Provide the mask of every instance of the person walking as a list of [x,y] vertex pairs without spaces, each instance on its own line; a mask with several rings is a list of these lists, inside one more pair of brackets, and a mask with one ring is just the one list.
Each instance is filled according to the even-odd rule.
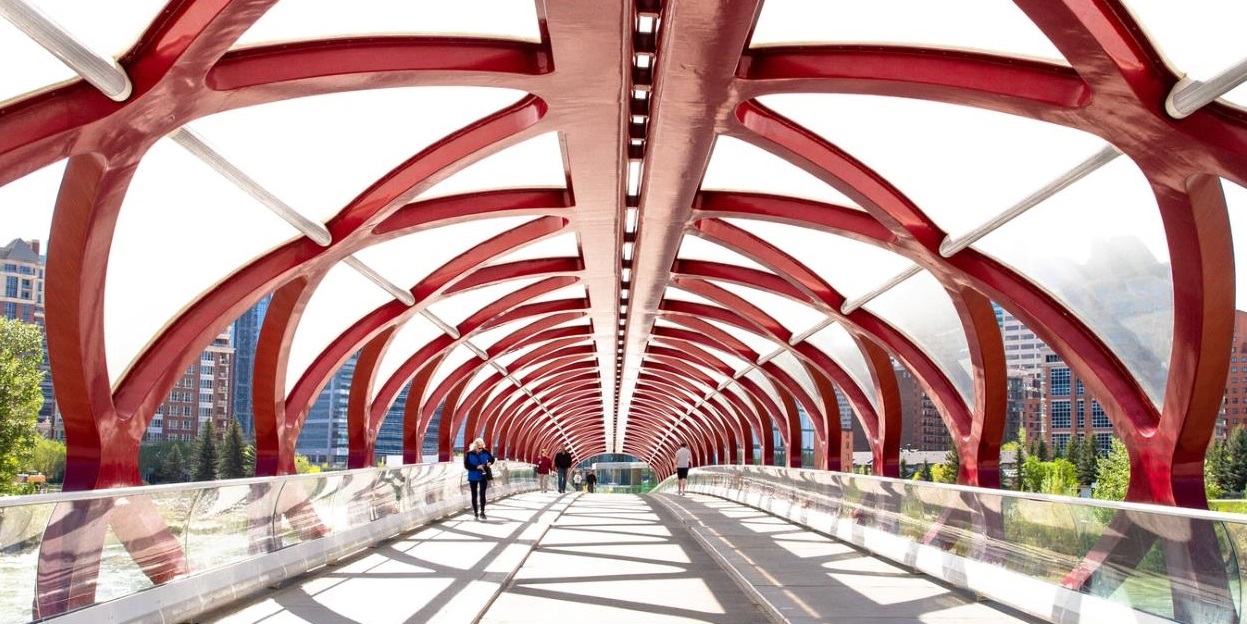
[[675,454],[675,460],[677,472],[678,486],[678,492],[681,496],[685,494],[687,479],[692,460],[691,452],[688,448],[687,443],[682,442],[680,447]]
[[549,488],[550,474],[553,465],[552,460],[548,454],[547,449],[541,448],[536,461],[536,472],[541,493],[547,493]]
[[587,486],[587,491],[594,494],[597,481],[597,477],[594,471],[590,470],[587,474],[585,478],[585,482]]
[[469,451],[464,454],[464,466],[468,473],[468,479],[471,492],[474,517],[479,520],[487,519],[485,511],[486,505],[486,494],[489,482],[492,478],[492,465],[495,459],[486,448],[483,438],[477,438],[472,443]]
[[568,472],[573,464],[573,460],[572,456],[564,446],[555,455],[553,461],[555,469],[557,473],[558,481],[557,480],[558,492],[561,494],[566,492],[568,475]]
[[573,474],[573,486],[574,491],[580,491],[582,483],[582,473],[578,471]]

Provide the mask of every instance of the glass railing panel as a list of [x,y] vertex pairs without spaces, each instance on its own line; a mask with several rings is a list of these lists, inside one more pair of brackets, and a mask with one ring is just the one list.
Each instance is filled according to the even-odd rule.
[[[130,595],[171,581],[235,564],[332,533],[341,533],[402,512],[413,512],[405,519],[412,527],[464,508],[467,490],[461,463],[455,462],[220,482],[122,488],[90,492],[0,498],[0,624],[42,619]],[[535,487],[534,469],[530,464],[499,462],[491,494],[500,497]]]
[[331,533],[330,523],[333,516],[332,500],[342,482],[342,477],[335,475],[313,481],[293,480],[283,483],[279,493],[274,518],[279,528],[280,543],[283,548],[294,544],[324,536]]
[[[246,559],[270,551],[271,522],[252,523],[252,510],[257,506],[263,508],[269,487],[259,487],[255,485],[224,485],[202,489],[191,515],[185,537],[185,550],[191,572],[200,572]],[[267,505],[270,510],[261,517],[271,518],[271,505]]]
[[[759,508],[861,544],[894,544],[893,535],[921,548],[929,548],[923,558],[960,556],[962,564],[941,559],[945,571],[979,564],[978,579],[994,567],[1017,576],[1005,577],[1007,583],[1038,581],[1057,591],[1061,588],[1139,612],[1178,622],[1237,622],[1243,607],[1242,553],[1247,545],[1247,516],[1161,506],[1101,501],[779,467],[705,467],[690,474],[691,491],[721,496]],[[659,492],[675,487],[672,478],[654,488]],[[1019,607],[1034,596],[1014,597]],[[914,546],[904,547],[905,557],[915,556]]]
[[0,623],[23,622],[28,621],[35,595],[36,578],[41,542],[56,505],[52,502],[14,507],[0,508],[0,579],[2,583],[0,593]]
[[[99,573],[95,596],[98,603],[133,593],[163,582],[185,576],[189,571],[183,548],[183,539],[196,500],[200,493],[198,489],[174,489],[154,488],[150,494],[136,494],[107,499],[61,504],[70,507],[61,518],[66,524],[79,523],[86,517],[96,517],[95,523],[107,526],[99,567]],[[92,573],[88,559],[71,563],[76,573]],[[76,543],[69,547],[78,552],[90,542]],[[40,590],[50,586],[41,582]],[[59,566],[60,571],[66,571],[66,566]]]

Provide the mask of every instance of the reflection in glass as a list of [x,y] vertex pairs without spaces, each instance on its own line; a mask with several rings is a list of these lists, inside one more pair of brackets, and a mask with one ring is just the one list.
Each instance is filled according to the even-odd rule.
[[[1233,622],[1243,605],[1241,567],[1246,526],[1238,515],[928,483],[842,473],[757,466],[711,466],[692,471],[688,488],[754,506],[845,540],[958,584],[964,583],[976,590],[1005,587],[1005,593],[987,596],[1018,607],[1043,610],[1046,618],[1061,604],[1081,604],[1083,618],[1094,612],[1109,614],[1114,605],[1181,622]],[[1034,580],[1031,591],[1054,592],[1060,604],[1036,603],[1019,588]],[[1084,600],[1060,598],[1059,586],[1081,594]],[[675,488],[671,479],[654,490],[661,492]],[[1116,617],[1131,618],[1131,611],[1120,611]],[[905,539],[905,546],[892,542],[894,536]],[[1093,597],[1110,601],[1107,605],[1088,600]],[[971,565],[989,566],[972,571]]]
[[974,381],[968,345],[961,320],[947,293],[937,280],[927,272],[920,272],[867,303],[863,306],[904,333],[934,361],[958,390],[967,406],[974,405]]
[[807,341],[836,362],[850,375],[877,410],[880,404],[875,385],[864,355],[854,339],[839,323],[833,323],[810,336]]
[[1168,248],[1156,201],[1148,182],[1129,158],[1119,158],[973,244],[973,248],[1010,265],[1061,301],[1104,340],[1141,383],[1155,404],[1161,404],[1169,369],[1173,327],[1173,287]]

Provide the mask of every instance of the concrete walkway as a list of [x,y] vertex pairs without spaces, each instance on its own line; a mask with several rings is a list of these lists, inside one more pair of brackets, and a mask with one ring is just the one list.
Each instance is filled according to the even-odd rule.
[[753,508],[714,497],[698,495],[663,495],[650,495],[671,510],[703,546],[767,612],[772,621],[799,624],[895,624],[908,623],[945,624],[1032,623],[1041,621],[997,603],[976,601],[974,596],[855,549],[851,546]]
[[491,503],[488,522],[457,515],[364,551],[351,559],[307,574],[244,605],[231,605],[198,621],[234,624],[288,624],[308,622],[329,624],[452,623],[513,624],[542,622],[751,624],[772,621],[889,624],[903,622],[946,623],[1033,622],[974,601],[972,597],[867,556],[849,547],[751,508],[705,496],[530,493]]

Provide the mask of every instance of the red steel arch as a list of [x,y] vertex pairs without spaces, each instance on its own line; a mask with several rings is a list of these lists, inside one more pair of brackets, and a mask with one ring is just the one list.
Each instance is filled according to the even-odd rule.
[[[123,102],[110,101],[81,80],[20,96],[0,108],[0,186],[64,159],[65,171],[55,205],[46,274],[48,347],[69,446],[67,490],[138,484],[137,448],[156,411],[188,365],[228,324],[266,295],[272,295],[253,370],[258,473],[290,473],[303,418],[332,374],[358,352],[348,412],[350,466],[372,465],[376,437],[392,403],[405,386],[404,458],[414,462],[438,407],[444,408],[438,455],[448,461],[457,429],[487,436],[505,454],[529,458],[540,445],[573,444],[580,454],[629,451],[666,471],[677,436],[690,442],[699,461],[775,462],[774,429],[791,452],[800,444],[798,406],[815,428],[823,467],[839,467],[838,389],[868,436],[877,474],[898,473],[900,401],[891,360],[905,364],[936,403],[960,450],[963,483],[996,486],[1005,401],[1004,349],[990,303],[1007,307],[1065,360],[1104,407],[1132,456],[1131,500],[1203,506],[1202,466],[1227,374],[1234,296],[1232,233],[1221,180],[1247,187],[1247,111],[1217,101],[1178,121],[1162,108],[1178,77],[1120,0],[1016,0],[1015,4],[1054,45],[1066,63],[912,45],[750,46],[763,0],[599,3],[538,0],[538,41],[432,36],[359,36],[235,48],[235,42],[274,4],[273,0],[173,0],[118,62],[134,88]],[[945,258],[938,249],[948,234],[917,203],[851,153],[760,103],[769,94],[833,94],[899,97],[961,105],[1076,129],[1110,142],[1137,166],[1155,195],[1170,255],[1173,296],[1172,346],[1163,396],[1158,405],[1112,344],[1031,276],[970,246]],[[104,316],[107,282],[140,277],[109,274],[107,262],[135,172],[159,140],[208,115],[314,95],[430,84],[503,88],[518,91],[516,103],[447,134],[375,179],[324,221],[328,245],[300,236],[225,272],[162,327],[146,328],[146,345],[124,371],[108,371]],[[844,293],[784,249],[726,221],[770,221],[860,241],[905,257],[941,284],[960,319],[973,370],[973,400],[968,402],[935,359],[891,320],[859,308],[844,314]],[[395,284],[406,295],[359,316],[286,383],[291,344],[328,272],[358,251],[443,227],[499,217],[527,219],[460,253],[415,284]],[[716,139],[722,135],[767,151],[833,187],[862,209],[752,192],[710,191],[700,185]],[[511,147],[556,132],[566,179],[563,188],[493,189],[418,200],[430,188]],[[721,284],[749,286],[795,301],[842,325],[859,347],[871,378],[867,387],[790,326]],[[401,328],[458,297],[505,285],[513,289],[409,353],[391,353]],[[739,340],[738,330],[768,339],[796,359],[813,390]],[[765,269],[701,260],[680,251],[690,235],[740,254]],[[562,236],[575,238],[576,256],[506,259]],[[483,355],[445,372],[457,349],[479,350]],[[658,19],[653,36],[635,36],[642,16]],[[476,343],[502,327],[514,328],[491,345]],[[709,303],[668,297],[673,286]],[[402,359],[394,373],[380,376],[388,356]],[[648,57],[648,72],[633,71],[637,54]]]

